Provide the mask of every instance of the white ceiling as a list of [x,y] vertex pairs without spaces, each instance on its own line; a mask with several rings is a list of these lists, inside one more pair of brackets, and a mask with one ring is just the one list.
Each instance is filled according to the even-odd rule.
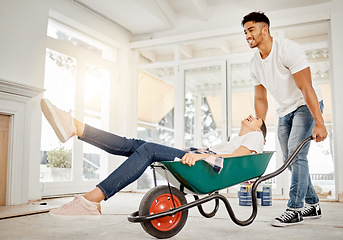
[[[180,33],[188,33],[194,31],[208,30],[215,25],[216,28],[225,27],[231,24],[239,24],[242,17],[251,11],[258,10],[269,12],[295,8],[308,7],[330,2],[332,0],[243,0],[148,0],[101,0],[97,1],[91,0],[74,0],[74,2],[82,5],[97,13],[102,15],[113,22],[125,29],[133,35],[154,34],[161,32],[174,30],[175,34]],[[232,19],[236,20],[230,21]]]
[[[245,52],[250,50],[246,42],[240,25],[242,17],[252,11],[260,10],[265,12],[271,20],[272,35],[275,28],[286,25],[295,18],[301,18],[304,11],[310,12],[314,9],[314,13],[324,11],[333,0],[206,0],[81,0],[72,0],[77,4],[90,10],[126,30],[131,36],[131,47],[139,50],[142,55],[151,62],[162,61],[169,61],[174,59],[175,43],[180,44],[181,60],[208,55],[212,56]],[[327,40],[328,26],[325,22],[316,24],[294,26],[291,28],[282,28],[282,36],[289,38],[303,44],[315,41],[319,42]],[[274,32],[274,36],[278,36],[279,32]]]

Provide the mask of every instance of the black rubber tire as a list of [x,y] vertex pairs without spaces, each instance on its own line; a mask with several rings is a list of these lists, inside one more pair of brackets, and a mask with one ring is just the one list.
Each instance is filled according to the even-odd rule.
[[[150,221],[144,222],[141,223],[142,228],[150,235],[160,239],[169,238],[176,235],[177,233],[181,231],[185,224],[188,216],[188,210],[178,213],[173,216],[169,216]],[[164,210],[168,210],[174,206],[172,201],[170,197],[170,192],[168,186],[157,186],[146,193],[141,201],[139,208],[139,216],[150,215],[150,210],[153,209],[157,210],[161,208],[167,208]],[[186,199],[183,193],[175,187],[171,187],[172,189],[173,197],[176,207],[183,205],[187,203]],[[162,212],[160,211],[155,211],[155,213]]]

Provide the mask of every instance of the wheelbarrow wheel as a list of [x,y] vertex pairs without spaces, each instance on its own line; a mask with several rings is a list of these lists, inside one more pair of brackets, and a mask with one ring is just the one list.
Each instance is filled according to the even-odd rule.
[[[183,193],[176,188],[171,186],[173,197],[171,196],[168,186],[157,186],[146,193],[141,202],[139,208],[139,215],[141,216],[150,215],[155,213],[159,213],[182,205],[187,203],[186,199]],[[164,238],[169,238],[177,234],[184,226],[186,222],[188,215],[188,210],[186,210],[173,215],[160,218],[151,221],[143,222],[141,224],[144,230],[149,234],[157,238],[163,239]]]

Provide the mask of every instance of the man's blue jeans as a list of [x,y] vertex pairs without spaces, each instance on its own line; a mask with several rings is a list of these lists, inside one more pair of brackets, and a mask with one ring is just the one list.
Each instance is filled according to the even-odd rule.
[[[299,108],[283,117],[279,117],[278,130],[278,136],[283,156],[284,161],[291,155],[299,144],[306,138],[312,135],[312,131],[315,124],[313,117],[306,104],[299,107]],[[302,149],[295,158],[289,168],[291,172],[291,185],[289,194],[290,198],[287,205],[289,209],[300,210],[304,207],[304,200],[308,205],[313,205],[319,202],[319,199],[313,187],[310,177],[307,156],[309,151],[310,143],[307,143]],[[323,112],[323,101],[320,101],[320,108]]]
[[107,177],[107,178],[97,185],[105,195],[106,200],[125,187],[139,178],[150,165],[151,163],[161,161],[173,161],[175,157],[182,158],[186,152],[182,150],[136,139],[129,139],[91,127],[91,126],[86,125],[83,136],[78,139],[91,144],[111,154],[129,157],[122,164]]

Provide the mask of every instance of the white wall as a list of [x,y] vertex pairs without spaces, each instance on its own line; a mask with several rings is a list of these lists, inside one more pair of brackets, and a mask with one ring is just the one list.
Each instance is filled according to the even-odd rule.
[[30,85],[36,87],[42,87],[43,82],[45,53],[46,29],[48,18],[48,8],[46,2],[41,0],[32,0],[28,1],[18,0],[8,1],[10,0],[1,0],[0,15],[0,29],[1,33],[0,44],[0,79]]
[[[0,30],[1,34],[0,43],[0,79],[15,83],[23,84],[40,89],[43,85],[45,57],[46,30],[48,19],[48,7],[45,1],[41,0],[23,1],[17,0],[11,1],[1,0],[0,15]],[[26,139],[29,139],[25,146],[20,146],[19,151],[24,152],[22,162],[26,164],[19,172],[13,173],[18,178],[24,178],[19,181],[26,184],[19,186],[23,189],[11,189],[13,195],[15,199],[11,199],[11,204],[18,204],[23,203],[32,198],[39,198],[39,174],[40,144],[40,114],[38,110],[37,100],[34,105],[27,104],[32,107],[31,116],[26,117],[25,132],[20,133],[24,137],[25,133],[29,135]]]

